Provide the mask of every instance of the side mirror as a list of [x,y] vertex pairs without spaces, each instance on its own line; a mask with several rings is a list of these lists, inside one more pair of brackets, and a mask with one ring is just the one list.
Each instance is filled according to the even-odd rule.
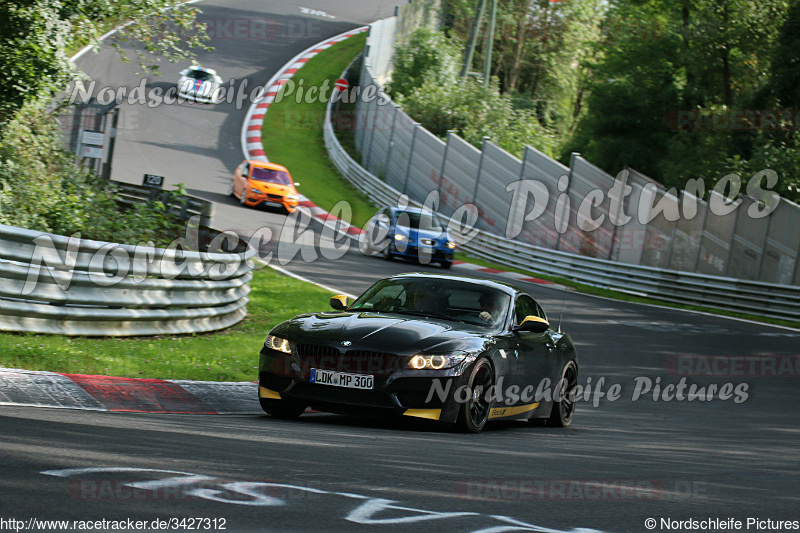
[[189,69],[185,69],[181,71],[180,71],[179,75],[184,76],[188,74],[189,73]]
[[349,303],[347,296],[343,295],[336,295],[330,298],[330,304],[333,309],[342,311],[347,310]]
[[522,331],[536,333],[543,333],[549,329],[550,325],[546,320],[536,316],[526,316],[520,324],[513,327],[513,331]]

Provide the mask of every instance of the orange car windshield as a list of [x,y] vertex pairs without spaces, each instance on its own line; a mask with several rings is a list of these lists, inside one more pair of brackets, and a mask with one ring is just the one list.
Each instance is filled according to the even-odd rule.
[[283,171],[269,169],[261,167],[254,167],[251,175],[251,179],[258,181],[283,185],[291,185],[293,184],[287,172]]

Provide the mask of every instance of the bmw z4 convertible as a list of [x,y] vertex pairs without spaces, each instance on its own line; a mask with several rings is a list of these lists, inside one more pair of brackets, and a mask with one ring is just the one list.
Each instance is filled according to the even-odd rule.
[[551,327],[543,310],[531,295],[510,284],[466,277],[417,273],[397,275],[377,282],[351,303],[343,294],[331,298],[332,311],[299,315],[272,328],[259,355],[259,400],[264,411],[278,418],[296,418],[308,408],[334,413],[373,412],[430,419],[469,432],[481,432],[489,420],[519,418],[567,427],[574,417],[578,367],[575,347],[569,336]]

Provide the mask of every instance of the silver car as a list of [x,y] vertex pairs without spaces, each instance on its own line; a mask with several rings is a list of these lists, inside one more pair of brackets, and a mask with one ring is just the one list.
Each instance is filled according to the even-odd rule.
[[220,86],[223,81],[221,77],[217,75],[215,70],[194,65],[180,72],[181,77],[178,83],[178,92],[179,96],[205,103],[218,103],[220,100]]

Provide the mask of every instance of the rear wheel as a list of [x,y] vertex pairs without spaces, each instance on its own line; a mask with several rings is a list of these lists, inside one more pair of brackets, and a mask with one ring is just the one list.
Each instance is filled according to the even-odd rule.
[[260,398],[259,400],[262,408],[266,413],[274,417],[282,419],[296,419],[306,410],[307,405],[301,402],[286,399],[278,400]]
[[573,396],[578,380],[578,372],[577,367],[574,361],[569,361],[562,371],[562,377],[558,384],[558,388],[552,409],[548,424],[553,426],[566,427],[570,425],[574,415],[576,404],[575,399]]
[[234,197],[234,184],[233,180],[231,180],[228,190],[228,196]]
[[480,358],[475,364],[470,374],[468,388],[470,395],[466,402],[462,404],[459,413],[457,425],[460,430],[472,433],[478,433],[482,431],[488,421],[490,406],[488,391],[494,383],[494,373],[491,365],[486,358]]

